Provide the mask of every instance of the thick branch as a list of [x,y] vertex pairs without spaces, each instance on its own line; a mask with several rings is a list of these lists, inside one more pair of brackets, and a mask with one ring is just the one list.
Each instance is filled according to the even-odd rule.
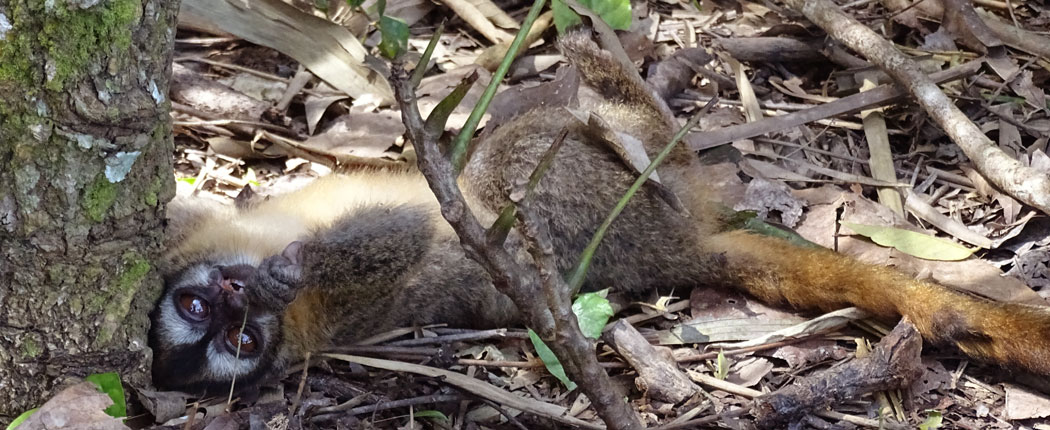
[[[442,214],[457,233],[467,254],[476,261],[490,274],[497,289],[511,298],[528,324],[545,340],[554,340],[548,344],[562,361],[567,373],[580,385],[609,429],[642,429],[642,424],[626,402],[619,398],[607,375],[598,364],[593,345],[580,331],[571,307],[568,290],[553,261],[553,249],[544,223],[526,222],[530,226],[529,247],[539,267],[524,267],[517,263],[512,255],[502,246],[491,245],[484,229],[470,210],[458,186],[451,162],[440,153],[436,140],[427,137],[423,120],[416,105],[414,89],[403,67],[395,65],[392,71],[392,81],[405,125],[417,154],[419,167],[440,204]],[[540,285],[545,287],[544,295],[549,303],[537,299]]]
[[922,340],[915,326],[905,318],[893,330],[878,343],[869,355],[809,377],[801,378],[790,385],[755,399],[752,405],[752,412],[756,417],[756,423],[759,428],[783,428],[790,423],[796,422],[807,413],[822,410],[827,407],[871,392],[904,387],[922,375],[923,369],[920,358]]
[[912,94],[920,105],[973,162],[982,175],[1008,194],[1050,215],[1050,176],[1022,164],[1005,153],[956,107],[952,102],[926,74],[922,73],[917,64],[872,30],[844,13],[830,0],[785,0],[786,4],[800,12],[834,38],[865,57],[878,66]]

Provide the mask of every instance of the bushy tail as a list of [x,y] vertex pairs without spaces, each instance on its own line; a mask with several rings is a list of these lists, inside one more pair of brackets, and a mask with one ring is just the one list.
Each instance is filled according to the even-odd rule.
[[801,310],[829,311],[848,306],[854,306],[884,318],[907,316],[926,340],[954,344],[963,352],[972,357],[1050,376],[1050,309],[1029,305],[997,302],[957,292],[936,284],[918,281],[891,269],[862,263],[828,250],[799,248],[782,240],[739,231],[713,235],[708,242],[711,252],[722,253],[726,256],[730,283],[771,304],[790,305]]

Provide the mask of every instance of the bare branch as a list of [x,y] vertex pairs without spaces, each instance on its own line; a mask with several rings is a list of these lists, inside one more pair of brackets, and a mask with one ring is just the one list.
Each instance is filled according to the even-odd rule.
[[[486,232],[469,208],[457,184],[452,163],[441,154],[435,139],[426,134],[425,125],[416,105],[414,89],[403,66],[395,65],[392,69],[392,81],[405,125],[418,157],[418,165],[440,204],[442,215],[457,233],[468,256],[479,263],[492,277],[495,287],[513,301],[530,327],[546,340],[553,340],[548,344],[561,360],[567,372],[589,398],[608,429],[643,429],[639,418],[630,407],[617,393],[607,375],[597,362],[593,343],[580,332],[575,316],[572,312],[568,290],[554,263],[553,250],[545,224],[532,219],[522,210],[517,210],[527,227],[528,246],[538,267],[522,267],[503,246],[494,246],[489,243]],[[542,284],[548,304],[538,300]]]
[[884,39],[872,30],[841,11],[835,4],[828,0],[785,0],[786,4],[805,15],[808,19],[825,30],[829,35],[865,57],[883,70],[899,84],[906,88],[919,104],[974,163],[980,173],[1009,195],[1050,215],[1050,176],[1024,165],[1004,152],[971,121],[966,116],[919,67],[915,61],[895,48],[892,43]]

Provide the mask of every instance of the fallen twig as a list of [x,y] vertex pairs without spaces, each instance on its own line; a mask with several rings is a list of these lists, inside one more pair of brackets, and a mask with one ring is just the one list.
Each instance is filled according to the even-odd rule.
[[375,368],[393,371],[407,372],[437,378],[441,378],[443,382],[479,396],[509,407],[582,428],[599,430],[603,427],[567,415],[567,409],[561,406],[546,403],[524,397],[520,397],[481,381],[459,373],[431,367],[395,361],[356,356],[337,354],[324,354],[328,357]]
[[[768,117],[758,121],[694,134],[690,136],[689,144],[691,150],[702,150],[744,139],[782,130],[822,119],[858,112],[864,109],[889,104],[905,96],[907,91],[895,85],[883,85],[867,91],[844,97],[835,101],[818,105],[808,109],[776,117]],[[974,73],[980,68],[981,63],[976,61],[963,64],[929,76],[933,82],[941,83],[956,80]]]
[[657,400],[677,404],[689,398],[698,392],[699,388],[683,373],[679,369],[668,348],[652,346],[633,326],[621,319],[609,330],[604,333],[603,337],[638,373],[638,377],[635,382],[641,390]]
[[924,369],[920,360],[922,340],[914,326],[905,319],[901,321],[893,331],[879,342],[870,355],[833,368],[814,376],[800,379],[788,386],[769,394],[757,398],[753,404],[752,411],[756,417],[759,428],[782,428],[785,424],[796,421],[806,414],[869,392],[900,388],[922,375]]
[[905,87],[918,103],[973,162],[979,172],[1007,194],[1050,215],[1050,175],[1024,165],[1004,152],[990,139],[943,93],[932,79],[920,70],[918,64],[872,30],[841,11],[835,4],[828,0],[785,0],[786,4],[805,15],[808,19],[825,30],[829,35],[864,56],[883,70],[899,84]]

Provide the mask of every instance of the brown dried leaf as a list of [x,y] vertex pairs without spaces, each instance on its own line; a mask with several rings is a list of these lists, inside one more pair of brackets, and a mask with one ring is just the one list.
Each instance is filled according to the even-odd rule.
[[394,156],[389,150],[405,132],[404,127],[398,114],[391,111],[383,111],[371,113],[350,113],[341,117],[320,133],[307,139],[302,144],[305,148],[335,155],[345,154],[356,157],[377,158]]
[[365,65],[366,51],[359,41],[345,28],[318,17],[305,13],[294,7],[277,0],[252,0],[250,8],[238,0],[184,0],[180,12],[180,19],[192,15],[195,20],[202,21],[254,43],[277,50],[297,60],[316,75],[341,91],[355,98],[370,94],[388,102],[393,101],[393,92],[385,78]]
[[742,200],[733,206],[734,210],[740,211],[745,210],[752,210],[758,212],[759,219],[765,219],[770,212],[775,211],[780,212],[780,221],[789,228],[793,228],[802,216],[804,202],[791,194],[790,189],[784,184],[759,178],[755,178],[748,184]]
[[1003,45],[1002,41],[994,34],[977,14],[971,0],[942,0],[945,6],[942,24],[955,38],[960,43],[982,54],[988,52],[990,48],[999,47]]
[[124,430],[128,429],[120,419],[109,416],[103,411],[113,403],[112,399],[107,395],[99,390],[96,384],[85,381],[62,390],[52,398],[17,428],[27,430],[87,429],[98,430]]
[[570,107],[577,104],[577,93],[580,83],[580,76],[575,67],[560,67],[553,80],[537,85],[527,87],[523,85],[518,85],[498,93],[493,99],[488,110],[490,117],[486,130],[494,130],[504,123],[530,110],[542,107]]
[[834,341],[814,339],[778,348],[772,356],[783,360],[787,362],[790,368],[795,369],[799,369],[809,365],[831,360],[836,361],[844,359],[852,353]]
[[758,357],[753,357],[734,363],[726,379],[727,381],[741,386],[750,387],[757,385],[761,380],[773,370],[773,363],[767,359]]
[[308,131],[310,135],[314,134],[316,127],[329,107],[336,102],[347,98],[341,95],[327,96],[321,96],[307,95],[305,99],[304,105],[307,123]]
[[1044,395],[1035,393],[1027,389],[1011,384],[1005,384],[1006,400],[1006,404],[1003,418],[1007,420],[1017,420],[1039,418],[1044,418],[1050,416],[1050,398]]

